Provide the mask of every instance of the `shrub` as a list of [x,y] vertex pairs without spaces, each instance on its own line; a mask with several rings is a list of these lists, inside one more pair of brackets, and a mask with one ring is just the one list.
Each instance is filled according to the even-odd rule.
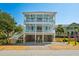
[[62,41],[64,42],[68,42],[68,38],[66,38]]
[[8,44],[8,41],[5,39],[1,39],[0,41],[0,45],[4,45]]
[[16,43],[22,43],[22,40],[17,40]]
[[4,44],[3,43],[3,40],[0,40],[0,45]]
[[7,38],[5,34],[0,34],[0,39],[6,39]]
[[4,39],[2,44],[4,45],[8,44],[8,42],[5,38],[5,41]]
[[64,38],[55,38],[55,41],[58,42],[63,42]]

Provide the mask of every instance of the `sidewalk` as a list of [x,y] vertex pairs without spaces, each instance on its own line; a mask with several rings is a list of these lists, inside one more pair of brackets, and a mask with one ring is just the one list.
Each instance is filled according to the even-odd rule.
[[79,50],[18,50],[20,51],[12,50],[4,50],[0,51],[0,56],[79,56]]

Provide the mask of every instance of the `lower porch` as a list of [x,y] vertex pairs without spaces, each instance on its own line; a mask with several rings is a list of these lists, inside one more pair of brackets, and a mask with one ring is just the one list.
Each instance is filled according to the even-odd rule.
[[25,35],[23,38],[23,43],[30,42],[39,43],[52,42],[53,42],[55,38],[54,35]]

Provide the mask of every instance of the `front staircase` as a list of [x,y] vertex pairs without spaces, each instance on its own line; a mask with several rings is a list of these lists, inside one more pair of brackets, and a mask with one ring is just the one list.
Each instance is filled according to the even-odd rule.
[[11,38],[11,39],[15,39],[18,40],[23,34],[24,33],[20,33],[16,32]]

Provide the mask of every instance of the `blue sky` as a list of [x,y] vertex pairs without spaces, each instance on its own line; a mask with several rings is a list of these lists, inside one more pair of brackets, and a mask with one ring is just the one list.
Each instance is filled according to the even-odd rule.
[[23,14],[22,13],[22,12],[26,12],[39,11],[44,11],[51,12],[49,11],[53,12],[57,12],[56,17],[56,24],[69,24],[73,22],[79,23],[79,4],[71,4],[73,3],[69,4],[65,3],[66,4],[59,4],[61,3],[57,4],[55,3],[49,4],[51,3],[47,4],[43,3],[45,4],[42,3],[27,3],[23,4],[11,3],[6,3],[4,4],[0,4],[0,9],[1,9],[6,12],[11,14],[15,19],[15,20],[17,23],[18,24],[23,24],[24,18]]

